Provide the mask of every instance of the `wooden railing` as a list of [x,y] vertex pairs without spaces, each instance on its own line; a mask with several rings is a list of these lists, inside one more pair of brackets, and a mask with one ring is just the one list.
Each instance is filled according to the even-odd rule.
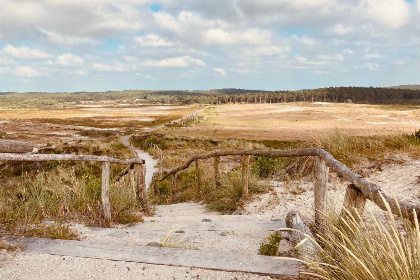
[[[199,160],[214,158],[214,166],[215,182],[216,186],[220,187],[220,157],[225,156],[243,156],[242,163],[242,181],[243,195],[248,195],[248,168],[250,156],[257,156],[274,158],[279,157],[294,157],[311,156],[315,157],[314,176],[314,193],[315,215],[315,224],[321,228],[326,223],[324,214],[326,210],[327,194],[327,186],[329,170],[330,168],[351,183],[347,188],[344,202],[344,206],[351,211],[357,211],[360,215],[365,207],[366,199],[370,200],[383,210],[387,210],[387,203],[394,214],[410,219],[414,219],[414,210],[419,218],[420,216],[420,205],[416,205],[396,200],[386,195],[378,185],[371,183],[358,174],[349,169],[346,165],[337,160],[329,153],[325,150],[320,148],[304,148],[306,149],[284,150],[241,150],[215,151],[205,155],[198,155],[191,158],[183,165],[173,169],[159,180],[162,181],[172,176],[171,185],[174,191],[177,173],[188,168],[195,161],[196,174],[199,174]],[[197,176],[197,185],[200,186],[200,176]]]
[[[111,227],[111,211],[109,198],[110,176],[110,163],[129,165],[129,167],[124,170],[131,171],[133,188],[136,190],[136,196],[141,202],[145,208],[148,207],[148,203],[145,184],[145,164],[144,160],[136,158],[130,159],[119,159],[106,156],[82,155],[60,154],[27,154],[5,153],[0,153],[0,161],[36,162],[57,161],[73,161],[96,162],[102,162],[102,177],[101,194],[102,208],[105,227]],[[137,180],[134,180],[134,174]]]

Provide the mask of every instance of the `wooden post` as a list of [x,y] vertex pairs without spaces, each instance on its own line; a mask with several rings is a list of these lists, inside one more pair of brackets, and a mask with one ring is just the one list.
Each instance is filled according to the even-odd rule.
[[104,226],[106,227],[110,227],[111,225],[111,214],[109,198],[110,176],[110,162],[103,162],[102,167],[102,180],[101,195],[103,212],[104,220]]
[[136,201],[138,199],[137,196],[136,186],[135,182],[134,169],[131,169],[129,172],[131,185],[135,196]]
[[140,202],[142,206],[144,211],[147,211],[149,206],[148,204],[147,193],[145,182],[145,169],[143,164],[135,164],[135,169],[137,180],[136,196],[138,201]]
[[219,188],[221,187],[220,176],[220,166],[219,168],[220,162],[220,156],[215,156],[214,159],[214,169],[215,183],[217,188]]
[[346,211],[349,211],[351,215],[355,218],[359,217],[358,216],[357,213],[361,215],[363,212],[366,202],[367,199],[365,195],[359,189],[358,190],[354,184],[351,184],[347,187],[343,205],[346,210],[343,209],[341,212],[341,216],[343,217],[347,216],[348,212]]
[[326,213],[327,188],[329,168],[326,165],[325,161],[319,157],[315,155],[315,163],[314,170],[315,174],[314,193],[315,199],[314,197],[315,203],[315,224],[317,228],[322,230],[326,225],[325,213]]
[[249,193],[248,186],[249,178],[249,167],[250,155],[245,155],[244,157],[243,155],[242,166],[242,197],[247,197]]
[[197,193],[200,194],[201,186],[201,182],[200,173],[198,160],[195,160],[196,174],[197,189]]
[[171,195],[172,197],[175,193],[176,185],[177,177],[177,173],[176,173],[172,175],[171,178]]

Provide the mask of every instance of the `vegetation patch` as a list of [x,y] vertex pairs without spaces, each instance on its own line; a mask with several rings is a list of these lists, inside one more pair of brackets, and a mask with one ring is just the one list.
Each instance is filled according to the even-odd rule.
[[282,241],[282,237],[280,231],[275,231],[272,233],[267,237],[262,240],[260,244],[259,251],[258,251],[260,255],[272,256],[276,256],[278,253],[279,246],[281,241]]

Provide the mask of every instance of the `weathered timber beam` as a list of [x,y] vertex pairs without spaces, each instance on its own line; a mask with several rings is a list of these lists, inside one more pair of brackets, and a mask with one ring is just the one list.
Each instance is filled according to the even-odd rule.
[[173,174],[186,169],[197,159],[208,159],[213,157],[222,156],[231,156],[240,155],[238,156],[247,155],[254,156],[271,157],[275,158],[276,157],[288,157],[311,156],[317,156],[317,148],[304,148],[306,149],[286,150],[237,150],[217,151],[204,155],[198,155],[193,157],[189,160],[183,165],[174,169],[173,169],[162,178],[160,180],[161,182]]
[[135,158],[126,160],[114,158],[106,156],[82,155],[60,154],[26,154],[4,153],[0,153],[0,161],[27,161],[31,162],[50,161],[86,161],[103,162],[107,162],[121,164],[126,164],[139,163],[144,164],[144,160]]
[[352,183],[355,187],[361,191],[366,198],[370,200],[383,210],[388,210],[384,201],[389,204],[392,213],[413,220],[414,216],[413,211],[415,211],[419,220],[420,220],[420,206],[405,202],[399,201],[395,201],[395,199],[386,195],[378,185],[371,183],[365,179],[360,175],[351,170],[344,164],[335,159],[330,153],[323,149],[317,148],[317,155],[324,160],[329,167],[342,176],[347,180]]
[[116,181],[114,182],[118,182],[134,168],[134,164],[131,164],[125,168],[118,174],[114,180]]

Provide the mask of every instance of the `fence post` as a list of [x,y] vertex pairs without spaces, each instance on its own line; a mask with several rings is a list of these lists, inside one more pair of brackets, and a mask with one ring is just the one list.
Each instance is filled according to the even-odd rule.
[[137,196],[136,186],[135,181],[134,168],[129,170],[130,180],[131,184],[135,197],[136,201],[138,199]]
[[341,212],[341,216],[344,217],[348,215],[348,211],[355,218],[357,218],[359,213],[361,215],[365,207],[367,198],[366,197],[354,184],[351,184],[347,187],[343,205],[344,208]]
[[217,188],[221,187],[220,176],[220,166],[219,168],[220,162],[220,158],[219,156],[215,156],[214,159],[214,169],[215,183]]
[[141,204],[143,208],[144,211],[147,211],[149,206],[148,203],[147,192],[145,182],[145,166],[142,164],[135,164],[135,171],[137,174],[137,182],[136,195],[137,199]]
[[322,230],[326,225],[325,213],[326,211],[327,189],[328,177],[329,169],[326,165],[325,161],[319,157],[315,155],[315,164],[314,168],[315,176],[314,188],[315,216],[315,224],[317,228]]
[[175,193],[176,185],[177,177],[177,173],[176,173],[172,175],[171,178],[171,195],[172,197]]
[[200,194],[201,186],[201,182],[199,166],[198,160],[196,158],[195,163],[196,173],[197,189],[197,193]]
[[244,197],[248,196],[249,192],[248,188],[249,174],[249,167],[250,155],[245,155],[243,156],[242,165],[242,197]]
[[103,162],[102,167],[102,180],[101,195],[103,212],[104,220],[104,226],[106,227],[110,227],[111,225],[111,214],[109,198],[110,176],[110,162],[105,161],[107,162]]

